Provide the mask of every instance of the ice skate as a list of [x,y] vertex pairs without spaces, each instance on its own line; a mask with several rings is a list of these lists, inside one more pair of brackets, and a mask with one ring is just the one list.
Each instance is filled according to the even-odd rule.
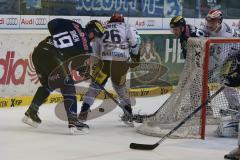
[[38,111],[35,109],[31,107],[30,106],[26,112],[25,111],[25,116],[23,117],[22,122],[24,122],[24,123],[29,125],[35,128],[37,128],[41,122],[41,120],[38,115]]
[[68,127],[70,131],[70,134],[74,135],[78,135],[87,134],[89,133],[89,126],[87,124],[80,122],[77,118],[77,117],[75,118],[69,118]]
[[131,106],[125,106],[124,109],[124,114],[121,116],[120,117],[122,122],[128,126],[130,127],[134,127],[133,117],[132,110]]
[[90,107],[87,103],[83,103],[82,108],[81,106],[81,111],[78,117],[78,120],[82,122],[85,122],[87,120],[88,112],[90,112],[90,108],[89,110]]

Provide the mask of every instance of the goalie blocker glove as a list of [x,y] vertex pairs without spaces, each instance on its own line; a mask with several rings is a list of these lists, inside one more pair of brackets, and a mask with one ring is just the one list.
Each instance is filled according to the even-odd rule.
[[234,73],[234,74],[230,76],[226,76],[225,78],[225,82],[223,83],[227,86],[232,87],[239,87],[240,85],[240,74],[238,73]]

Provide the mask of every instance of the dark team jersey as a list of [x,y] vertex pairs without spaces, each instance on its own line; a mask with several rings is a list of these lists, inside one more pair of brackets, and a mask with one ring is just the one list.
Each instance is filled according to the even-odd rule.
[[208,37],[208,36],[203,30],[199,29],[196,27],[192,26],[188,24],[184,29],[184,31],[182,33],[180,37],[180,41],[182,50],[182,52],[184,59],[186,59],[187,49],[187,41],[189,37]]
[[66,19],[62,19],[58,18],[59,19],[54,19],[49,22],[48,24],[48,28],[52,38],[53,42],[54,45],[61,54],[66,58],[63,59],[67,59],[77,55],[82,54],[89,52],[91,52],[90,40],[89,40],[85,31],[80,24],[74,21]]

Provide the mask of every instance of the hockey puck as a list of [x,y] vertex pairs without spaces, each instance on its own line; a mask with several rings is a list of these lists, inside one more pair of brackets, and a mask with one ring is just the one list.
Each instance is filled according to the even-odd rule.
[[99,112],[104,112],[104,108],[99,108]]

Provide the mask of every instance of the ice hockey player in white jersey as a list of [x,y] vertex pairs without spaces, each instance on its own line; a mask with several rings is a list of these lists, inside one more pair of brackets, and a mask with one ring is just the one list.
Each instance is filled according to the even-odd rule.
[[219,10],[210,10],[207,15],[205,19],[206,21],[206,25],[204,29],[209,35],[211,37],[230,37],[228,38],[234,37],[236,36],[236,32],[232,29],[227,24],[223,22],[223,15],[221,11]]
[[124,108],[124,113],[122,117],[121,115],[121,120],[131,126],[133,125],[133,117],[130,98],[126,84],[126,75],[131,63],[129,63],[129,59],[140,59],[139,49],[141,41],[139,36],[135,28],[129,26],[128,24],[124,23],[124,18],[122,14],[118,12],[115,12],[110,19],[109,23],[105,27],[104,37],[97,39],[95,39],[92,44],[93,51],[96,55],[98,62],[94,70],[92,75],[93,79],[87,92],[84,98],[80,114],[79,115],[79,119],[83,121],[87,120],[88,113],[90,110],[90,106],[94,103],[95,97],[99,94],[101,90],[98,85],[104,86],[109,78],[111,78],[112,85],[118,96],[122,108]]

